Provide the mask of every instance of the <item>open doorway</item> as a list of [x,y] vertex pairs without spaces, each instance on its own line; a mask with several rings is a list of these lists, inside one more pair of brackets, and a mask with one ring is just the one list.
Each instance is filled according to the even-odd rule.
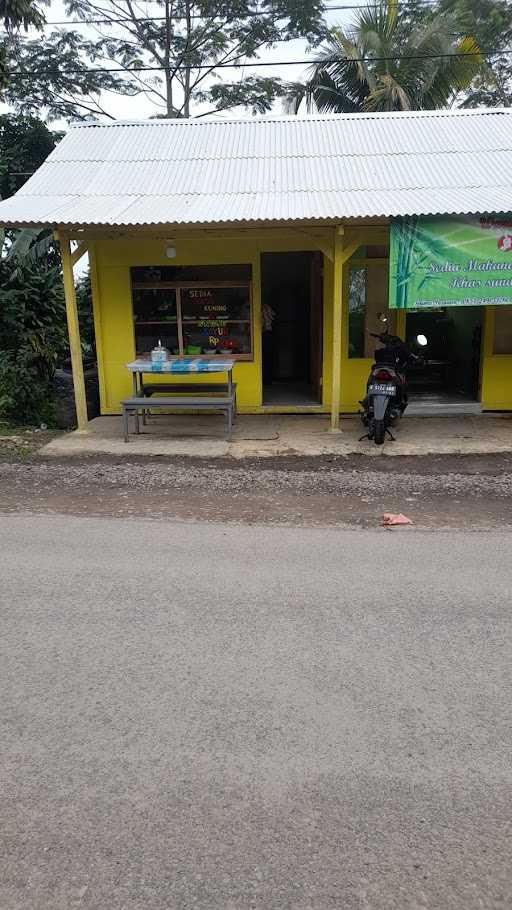
[[483,317],[482,307],[453,307],[437,310],[408,312],[406,319],[406,341],[413,346],[418,335],[424,335],[428,343],[424,349],[425,363],[419,367],[411,366],[408,372],[410,397],[424,402],[460,404],[479,401],[480,397],[480,369]]
[[263,405],[271,406],[298,407],[318,406],[321,401],[322,340],[322,254],[312,251],[279,253],[263,253],[261,259],[262,311],[263,391]]

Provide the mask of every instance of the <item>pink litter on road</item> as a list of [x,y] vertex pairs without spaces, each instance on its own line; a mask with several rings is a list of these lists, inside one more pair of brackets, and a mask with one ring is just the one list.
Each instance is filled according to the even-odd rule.
[[396,514],[392,513],[385,513],[382,515],[382,519],[381,523],[383,527],[388,527],[404,525],[411,525],[414,523],[408,517],[401,513]]

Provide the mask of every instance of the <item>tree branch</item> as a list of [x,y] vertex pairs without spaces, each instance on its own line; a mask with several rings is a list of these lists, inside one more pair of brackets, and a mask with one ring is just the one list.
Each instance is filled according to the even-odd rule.
[[70,100],[54,92],[54,97],[62,106],[74,109],[78,107],[92,114],[102,114],[110,119],[114,121],[116,118],[103,109],[93,98],[94,108],[82,101]]
[[[234,63],[239,60],[243,60],[247,55],[246,53],[239,53],[239,51],[242,46],[242,42],[240,42],[235,48],[231,48],[224,56],[217,60],[215,62],[206,72],[205,70],[194,83],[194,88],[212,74],[218,66],[227,63]],[[254,54],[267,43],[263,42],[254,49]],[[232,55],[236,55],[233,58]]]
[[[160,65],[164,66],[164,58],[157,50],[153,43],[147,40],[147,36],[145,36],[143,31],[141,28],[132,5],[132,0],[127,0],[127,7],[133,22],[136,33],[140,39],[142,46],[151,53]],[[119,23],[119,25],[126,27],[126,23]]]

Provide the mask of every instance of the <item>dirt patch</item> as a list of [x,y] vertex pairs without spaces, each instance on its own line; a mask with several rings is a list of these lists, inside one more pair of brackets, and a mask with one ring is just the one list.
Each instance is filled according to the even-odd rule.
[[[59,435],[61,431],[47,431],[38,436],[39,431],[35,431],[31,453],[34,464],[45,463],[62,467],[90,464],[105,465],[121,465],[147,467],[154,465],[188,468],[227,469],[243,473],[254,470],[274,470],[299,473],[304,471],[327,472],[335,470],[344,471],[371,472],[377,474],[411,473],[425,475],[454,473],[463,474],[483,474],[495,476],[512,472],[512,453],[413,455],[376,458],[365,454],[340,455],[336,454],[304,456],[293,453],[273,456],[236,458],[231,456],[199,457],[184,455],[117,455],[93,453],[89,454],[72,454],[59,457],[40,452],[46,441]],[[14,449],[4,454],[5,461],[16,462],[16,453]],[[0,447],[3,438],[0,433]]]
[[0,459],[23,459],[35,454],[50,441],[61,435],[62,431],[56,430],[50,430],[44,426],[40,427],[35,427],[15,425],[4,421],[0,421]]
[[157,520],[226,521],[269,524],[377,526],[383,511],[403,512],[413,520],[414,527],[477,528],[512,527],[512,457],[507,455],[416,457],[370,460],[363,456],[306,458],[292,456],[246,460],[222,459],[93,457],[56,459],[29,455],[24,458],[0,460],[0,511],[9,512],[22,510],[125,517],[143,516]]

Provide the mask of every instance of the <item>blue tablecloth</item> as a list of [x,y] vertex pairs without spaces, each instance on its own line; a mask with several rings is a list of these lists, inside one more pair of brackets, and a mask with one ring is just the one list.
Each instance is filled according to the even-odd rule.
[[229,372],[234,368],[235,360],[222,359],[218,358],[213,359],[197,356],[164,361],[152,361],[149,359],[140,359],[127,364],[127,369],[133,373],[161,373],[176,374],[209,373]]

